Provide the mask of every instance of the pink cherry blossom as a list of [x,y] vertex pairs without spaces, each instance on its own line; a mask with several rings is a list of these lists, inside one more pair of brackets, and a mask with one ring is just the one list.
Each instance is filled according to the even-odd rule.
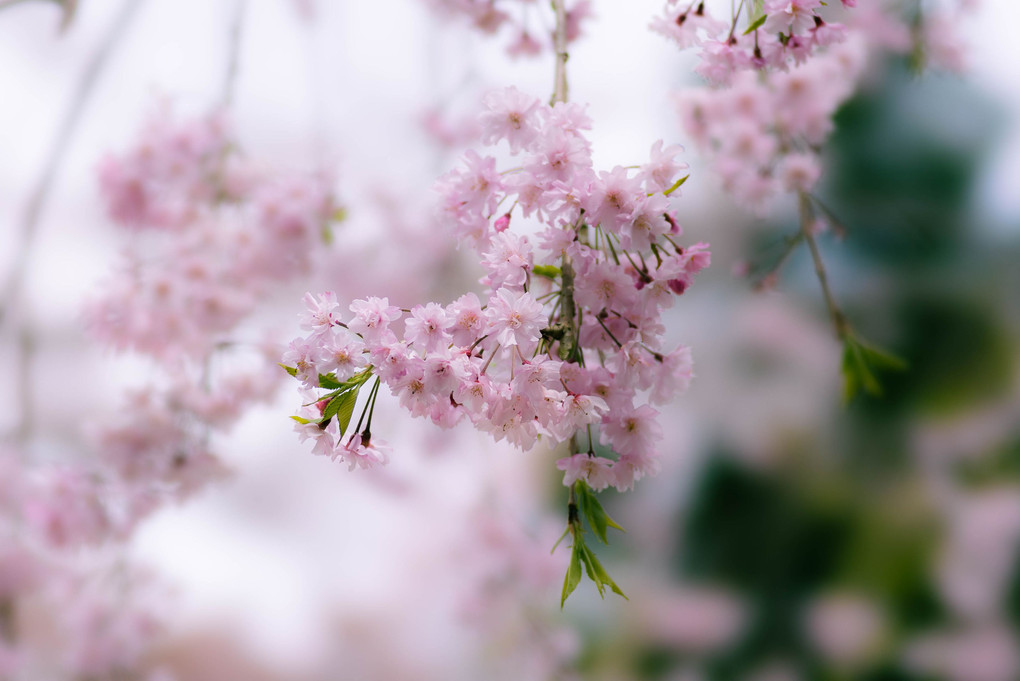
[[487,316],[489,322],[488,331],[501,346],[519,346],[522,351],[528,351],[539,338],[539,331],[544,321],[545,314],[542,306],[527,292],[516,294],[503,287],[489,301]]
[[579,453],[570,457],[562,458],[556,462],[557,468],[564,471],[564,485],[569,486],[578,480],[583,480],[593,489],[597,491],[604,489],[614,483],[614,476],[612,470],[614,464],[613,460],[595,456],[590,456],[584,453]]
[[446,330],[449,324],[448,317],[444,308],[436,303],[429,303],[424,306],[418,305],[412,308],[410,316],[405,319],[405,337],[409,342],[426,351],[432,351],[449,344],[452,339],[450,335]]
[[491,92],[482,100],[486,110],[479,118],[483,130],[481,140],[485,144],[493,144],[505,139],[514,153],[529,147],[539,133],[537,118],[540,102],[535,98],[524,94],[513,86],[504,90]]

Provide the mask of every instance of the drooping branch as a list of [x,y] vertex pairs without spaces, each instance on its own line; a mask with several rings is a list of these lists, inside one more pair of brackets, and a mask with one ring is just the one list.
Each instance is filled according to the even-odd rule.
[[566,67],[569,56],[567,49],[567,15],[565,5],[565,0],[552,0],[555,16],[554,46],[555,56],[554,90],[551,102],[566,102],[568,98],[568,89]]
[[247,0],[237,0],[232,20],[229,38],[228,55],[228,64],[224,79],[221,104],[224,109],[229,109],[233,102],[236,90],[236,85],[240,69],[240,55],[243,32],[244,17],[247,7]]
[[827,307],[831,317],[837,337],[841,340],[845,340],[851,331],[845,316],[837,304],[829,286],[827,272],[818,247],[813,230],[813,214],[810,202],[810,197],[804,192],[800,192],[798,196],[800,217],[800,228],[804,239],[808,245],[812,258],[815,270],[823,295]]
[[[0,301],[0,323],[8,322],[13,318],[29,268],[42,214],[64,160],[70,148],[82,116],[114,49],[121,41],[143,0],[125,0],[99,47],[87,62],[56,135],[40,175],[28,199],[21,223],[21,241],[13,261],[13,269]],[[25,440],[33,428],[32,398],[30,368],[34,348],[33,333],[23,318],[17,334],[18,397],[22,412],[16,435],[19,440]]]

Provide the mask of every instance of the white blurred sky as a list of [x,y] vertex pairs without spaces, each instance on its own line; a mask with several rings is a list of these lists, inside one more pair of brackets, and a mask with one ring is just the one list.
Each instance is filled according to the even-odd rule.
[[[316,24],[302,25],[290,0],[249,0],[245,18],[234,116],[248,154],[290,166],[336,165],[342,194],[352,201],[378,183],[420,197],[449,162],[426,150],[417,119],[422,105],[448,103],[465,108],[479,88],[511,84],[544,97],[552,84],[550,60],[507,62],[500,48],[441,26],[415,1],[320,0]],[[268,435],[241,436],[238,451],[249,443],[256,458],[238,456],[235,462],[246,471],[231,491],[163,515],[139,537],[138,553],[160,564],[189,596],[183,601],[194,617],[230,613],[255,647],[284,663],[302,659],[316,642],[315,615],[325,600],[361,597],[364,606],[379,595],[364,589],[399,550],[383,541],[396,535],[379,529],[408,523],[408,504],[383,502],[341,471],[309,456],[282,462],[278,452],[295,450],[285,423]],[[183,111],[200,112],[217,99],[227,66],[227,35],[236,4],[234,0],[142,0],[144,5],[89,102],[43,219],[30,285],[36,322],[57,329],[72,329],[82,297],[110,265],[117,252],[98,205],[93,170],[103,152],[127,145],[156,95],[175,98]],[[6,272],[15,253],[20,215],[81,70],[121,3],[113,0],[82,0],[78,19],[64,36],[57,33],[57,12],[49,3],[33,2],[0,13],[0,270]],[[658,137],[683,141],[669,103],[669,91],[684,80],[683,61],[674,48],[645,30],[650,17],[662,7],[658,0],[599,0],[588,37],[574,48],[569,65],[572,100],[590,102],[596,129],[596,164],[634,163]],[[985,0],[966,31],[971,48],[972,79],[1005,107],[1010,127],[982,186],[983,206],[1000,223],[1020,225],[1020,44],[1015,36],[1020,10],[1013,0]],[[270,516],[259,514],[259,499],[275,483],[302,490],[302,495]],[[465,499],[451,499],[444,512],[456,513]],[[344,564],[343,584],[327,567]],[[435,475],[469,475],[452,467]],[[9,366],[2,367],[0,380],[9,384]]]

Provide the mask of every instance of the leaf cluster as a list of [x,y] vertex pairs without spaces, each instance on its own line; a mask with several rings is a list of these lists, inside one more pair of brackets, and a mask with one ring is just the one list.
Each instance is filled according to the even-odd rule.
[[572,537],[571,557],[565,577],[561,600],[561,608],[580,582],[583,571],[595,584],[600,596],[604,598],[607,587],[625,599],[628,598],[610,576],[593,551],[585,542],[585,531],[583,519],[587,522],[588,529],[604,544],[608,545],[607,531],[610,527],[624,531],[606,512],[598,500],[595,492],[582,480],[577,480],[571,488],[571,500],[568,505],[568,526],[560,540],[569,533]]
[[[372,375],[372,367],[369,366],[345,381],[340,382],[334,373],[320,374],[318,378],[319,387],[330,391],[317,399],[315,403],[327,402],[319,419],[309,419],[295,415],[290,417],[295,421],[302,424],[313,423],[324,429],[335,416],[337,420],[340,437],[344,435],[349,426],[361,387]],[[280,364],[291,376],[296,376],[296,368]]]

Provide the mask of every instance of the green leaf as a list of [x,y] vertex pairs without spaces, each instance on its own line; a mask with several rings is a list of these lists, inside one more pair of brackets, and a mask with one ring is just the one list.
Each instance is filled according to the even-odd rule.
[[373,374],[373,366],[369,365],[360,372],[356,374],[346,381],[345,384],[353,387],[363,385]]
[[599,588],[601,594],[604,586],[608,586],[616,593],[626,600],[629,600],[598,560],[594,553],[584,546],[587,556],[586,566],[590,566],[591,570],[590,576],[594,574],[593,578]]
[[332,400],[342,392],[345,390],[342,389],[338,389],[322,395],[317,397],[312,401],[301,406],[310,406],[314,404],[318,404],[324,400]]
[[765,22],[767,18],[767,14],[763,14],[753,21],[744,32],[743,35],[747,35],[762,26]]
[[342,388],[344,384],[339,382],[335,374],[333,372],[324,375],[320,373],[318,379],[319,383],[319,387],[333,390]]
[[532,272],[537,275],[553,280],[555,280],[559,277],[561,272],[558,267],[549,265],[536,265],[532,267]]
[[570,526],[568,525],[552,547],[550,554],[554,553],[556,549],[567,535],[569,534],[570,530]]
[[668,189],[663,192],[664,196],[668,196],[679,188],[688,180],[690,176],[689,174],[679,179]]
[[291,367],[281,363],[277,364],[287,371],[287,373],[293,377],[296,377],[297,371],[296,367]]
[[[567,598],[576,588],[580,582],[582,571],[581,569],[578,537],[575,535],[574,545],[572,549],[571,558],[565,578],[561,599],[561,611]],[[583,547],[583,541],[579,544]]]
[[601,598],[604,598],[605,591],[604,582],[599,578],[599,574],[593,566],[593,562],[598,562],[594,555],[584,543],[579,544],[574,546],[576,550],[579,545],[580,554],[580,559],[584,566],[588,577],[594,582]]
[[350,400],[345,400],[337,414],[337,419],[340,436],[344,436],[349,426],[357,400],[358,392],[354,390],[350,395]]
[[326,421],[335,416],[339,427],[340,436],[342,437],[350,423],[357,399],[360,390],[356,388],[343,391],[331,400],[323,412],[323,421]]
[[313,421],[293,414],[290,418],[301,424],[306,424],[313,423]]
[[610,526],[623,532],[623,528],[608,515],[598,500],[595,492],[584,481],[579,481],[578,488],[580,492],[579,496],[582,509],[590,527],[603,544],[608,544],[607,530]]
[[882,395],[882,387],[875,373],[887,371],[903,371],[907,369],[907,363],[902,359],[888,352],[869,345],[849,335],[845,340],[842,363],[842,372],[844,380],[844,401],[849,402],[862,390],[873,396],[878,397]]

